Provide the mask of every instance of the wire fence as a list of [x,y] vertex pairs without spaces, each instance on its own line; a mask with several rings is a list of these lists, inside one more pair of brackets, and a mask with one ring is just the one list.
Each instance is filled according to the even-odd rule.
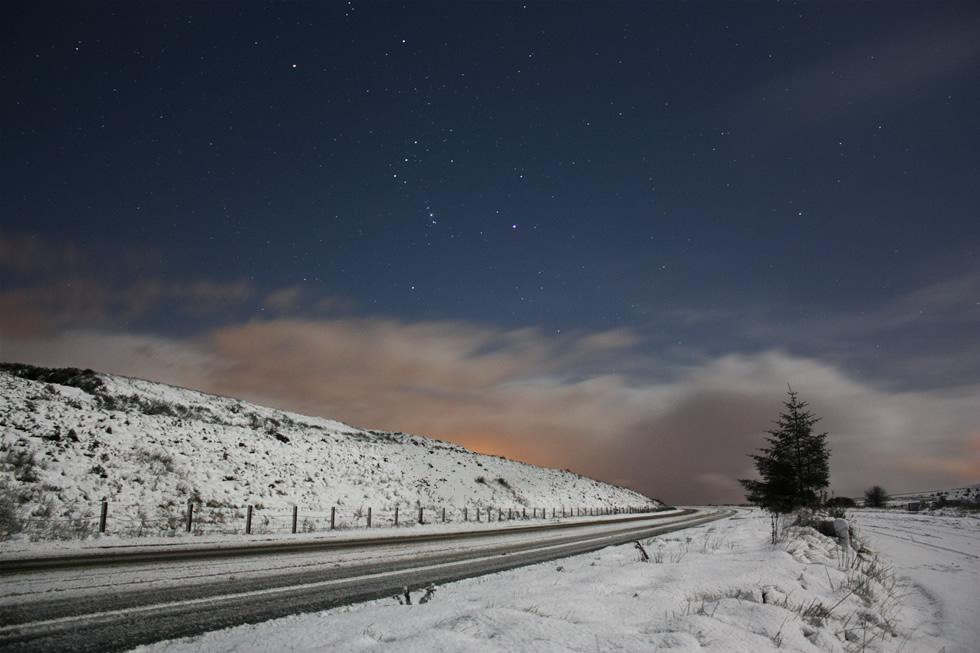
[[326,510],[305,510],[295,505],[270,508],[258,504],[241,506],[211,505],[189,501],[184,504],[174,503],[150,508],[141,505],[104,502],[93,507],[75,508],[74,514],[58,518],[33,516],[20,519],[18,531],[35,539],[79,539],[98,533],[131,537],[226,534],[260,535],[321,532],[335,530],[411,527],[426,524],[525,521],[577,517],[648,513],[660,510],[657,506],[579,506],[545,507],[474,505],[463,506],[404,504],[399,505],[350,507],[334,506]]

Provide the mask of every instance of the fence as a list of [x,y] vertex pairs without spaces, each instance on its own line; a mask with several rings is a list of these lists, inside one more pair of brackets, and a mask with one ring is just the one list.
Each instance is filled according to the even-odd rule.
[[150,514],[140,505],[113,504],[104,500],[98,507],[97,515],[90,510],[81,515],[59,519],[31,517],[23,520],[25,533],[64,539],[83,537],[96,533],[135,536],[191,534],[247,534],[300,533],[361,528],[404,527],[435,523],[502,522],[623,514],[638,514],[658,511],[656,506],[514,507],[475,505],[462,507],[410,505],[350,508],[335,506],[326,511],[301,510],[297,505],[268,509],[259,504],[242,506],[209,505],[189,501],[185,504],[173,503],[159,507]]

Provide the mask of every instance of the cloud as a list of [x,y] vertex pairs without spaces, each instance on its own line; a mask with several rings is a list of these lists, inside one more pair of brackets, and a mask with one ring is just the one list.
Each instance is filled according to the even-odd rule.
[[302,290],[299,286],[291,286],[279,289],[271,293],[266,297],[264,302],[265,306],[279,313],[287,313],[297,309],[301,298]]
[[34,275],[49,273],[62,274],[90,267],[91,258],[83,249],[72,243],[66,242],[52,242],[34,233],[22,233],[0,232],[0,266],[13,273]]
[[819,359],[871,384],[896,391],[933,389],[969,385],[980,375],[980,303],[980,269],[916,288],[888,301],[864,304],[852,310],[832,309],[803,305],[795,306],[714,305],[710,308],[695,306],[664,312],[655,326],[658,331],[687,332],[695,347],[688,360],[705,360],[708,351],[718,356],[735,348],[745,351],[763,351],[777,347],[799,357]]
[[[376,319],[276,320],[222,327],[188,340],[86,331],[65,332],[48,342],[16,338],[4,341],[5,357],[46,365],[76,365],[157,380],[339,420],[365,427],[405,431],[456,442],[477,450],[608,479],[673,503],[741,502],[743,495],[736,480],[754,475],[748,454],[764,444],[764,432],[780,414],[788,381],[822,421],[817,425],[830,433],[832,489],[841,495],[856,495],[872,482],[894,491],[938,488],[976,481],[980,448],[976,447],[980,385],[943,392],[889,392],[857,382],[835,366],[774,351],[720,357],[675,370],[671,381],[641,383],[627,373],[637,356],[631,334],[606,333],[548,337],[533,329],[510,331],[457,322],[408,323]],[[605,367],[609,373],[584,377],[575,371],[580,365]]]
[[227,282],[200,280],[185,283],[164,281],[160,279],[140,279],[123,284],[114,284],[97,277],[78,276],[39,282],[26,287],[6,289],[0,293],[0,304],[4,308],[0,323],[0,334],[7,336],[35,334],[52,334],[63,328],[80,325],[109,328],[122,326],[132,321],[141,319],[160,309],[184,313],[200,317],[243,303],[253,295],[253,288],[251,282],[240,280]]
[[980,23],[975,17],[968,16],[959,20],[941,20],[897,28],[874,36],[797,69],[771,79],[750,90],[739,101],[743,111],[758,118],[760,113],[769,117],[764,122],[769,128],[788,130],[832,124],[863,112],[871,108],[878,112],[914,99],[950,77],[974,66],[980,61],[980,42],[976,37]]
[[[5,285],[0,296],[0,345],[3,360],[54,366],[78,366],[159,381],[348,422],[357,426],[403,431],[453,441],[476,450],[610,480],[673,503],[740,502],[743,496],[737,480],[754,475],[750,457],[783,407],[787,382],[800,392],[830,434],[832,489],[840,495],[858,495],[868,484],[879,483],[891,491],[938,489],[976,482],[980,473],[977,301],[980,272],[947,279],[856,314],[782,310],[774,320],[771,307],[699,308],[658,314],[658,330],[687,332],[685,349],[665,348],[633,329],[547,333],[535,328],[510,329],[453,320],[408,322],[386,317],[344,315],[344,300],[317,296],[302,287],[260,288],[251,281],[194,280],[178,282],[149,277],[97,276],[93,261],[79,250],[24,237],[12,244],[4,236],[0,262],[6,271],[31,270],[33,257],[46,256],[54,267],[25,285]],[[175,312],[191,318],[188,336],[163,336],[149,317]],[[248,315],[280,315],[275,319],[248,319]],[[894,347],[883,355],[878,342]]]

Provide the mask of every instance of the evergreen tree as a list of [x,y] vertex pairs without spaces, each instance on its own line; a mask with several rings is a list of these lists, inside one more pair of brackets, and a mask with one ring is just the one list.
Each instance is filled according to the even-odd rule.
[[775,541],[779,515],[804,507],[816,508],[821,504],[821,492],[829,485],[829,451],[826,444],[827,433],[814,434],[813,425],[820,420],[807,410],[807,403],[800,400],[790,386],[788,402],[783,402],[786,410],[775,423],[777,427],[768,431],[768,446],[759,449],[760,454],[749,454],[753,458],[761,480],[739,480],[747,492],[748,501],[765,509],[772,514],[773,536]]

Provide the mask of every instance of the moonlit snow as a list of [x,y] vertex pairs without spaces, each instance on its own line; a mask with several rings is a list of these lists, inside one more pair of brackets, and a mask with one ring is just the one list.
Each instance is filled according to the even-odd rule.
[[[640,542],[650,561],[632,544],[438,587],[425,604],[402,605],[396,597],[141,647],[141,651],[519,651],[642,651],[664,649],[687,651],[973,651],[980,636],[977,589],[980,585],[980,521],[976,513],[851,510],[848,517],[868,549],[859,555],[811,529],[788,527],[778,545],[770,544],[768,518],[757,510],[741,508],[732,518]],[[141,546],[159,538],[134,538],[126,529],[147,506],[177,507],[190,496],[233,512],[234,506],[261,505],[258,514],[277,515],[295,504],[309,512],[333,506],[452,505],[491,506],[660,505],[632,492],[572,474],[475,454],[457,446],[404,434],[370,431],[159,384],[101,374],[99,388],[31,381],[0,371],[0,416],[6,463],[5,491],[23,493],[27,513],[42,503],[55,514],[93,513],[104,496],[112,507],[107,535],[81,541],[35,542],[25,534],[3,543],[2,555],[19,556],[104,545]],[[257,535],[202,533],[169,532],[189,545],[316,535],[285,535],[271,518]],[[459,529],[458,522],[410,527],[417,532]],[[328,536],[344,538],[365,530],[337,530]],[[374,527],[371,537],[406,531]]]
[[[170,653],[252,651],[397,651],[405,653],[547,651],[653,651],[657,650],[746,652],[781,651],[833,652],[870,651],[967,653],[980,636],[976,589],[980,584],[980,566],[976,556],[980,524],[976,517],[856,511],[857,532],[881,546],[881,555],[870,554],[865,562],[841,552],[834,540],[809,529],[790,529],[785,540],[773,548],[769,541],[768,518],[756,510],[742,509],[734,518],[642,542],[651,560],[644,563],[634,545],[618,546],[590,554],[439,586],[426,604],[401,605],[397,597],[225,630],[136,649],[144,653]],[[872,532],[885,527],[908,532],[913,540],[925,536],[924,524],[934,533],[929,551],[911,544],[895,548]],[[938,557],[934,546],[948,549]],[[871,564],[871,575],[861,572]]]
[[528,514],[609,506],[658,509],[661,504],[638,493],[562,470],[543,468],[470,451],[458,445],[403,433],[365,430],[323,418],[310,417],[158,383],[104,374],[81,374],[67,381],[83,387],[29,380],[0,369],[0,438],[10,466],[7,490],[19,495],[27,517],[40,505],[50,517],[84,516],[91,525],[98,519],[102,498],[109,500],[108,536],[181,534],[180,524],[188,499],[193,500],[202,530],[206,520],[220,519],[224,531],[243,530],[246,505],[254,506],[253,533],[289,531],[292,507],[297,506],[300,531],[329,529],[329,510],[336,509],[338,527],[365,526],[367,508],[373,509],[373,526],[393,525],[395,507],[400,507],[399,524],[411,523],[422,506],[431,520],[441,520],[445,508],[448,521],[474,520],[476,510],[526,510]]

